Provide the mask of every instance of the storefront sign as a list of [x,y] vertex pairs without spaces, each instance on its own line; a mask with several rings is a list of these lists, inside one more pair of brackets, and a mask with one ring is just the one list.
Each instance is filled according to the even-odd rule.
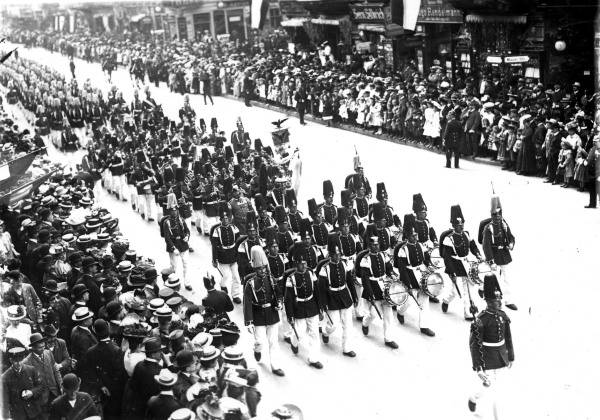
[[529,61],[529,56],[508,56],[504,58],[504,62],[507,64],[514,64],[525,63]]
[[361,23],[383,23],[385,20],[385,13],[381,5],[357,4],[351,6],[352,19],[356,22]]
[[417,20],[417,23],[438,23],[463,24],[463,12],[455,8],[448,3],[447,0],[422,0]]
[[486,59],[487,62],[493,64],[498,64],[502,63],[502,57],[496,56],[488,56]]

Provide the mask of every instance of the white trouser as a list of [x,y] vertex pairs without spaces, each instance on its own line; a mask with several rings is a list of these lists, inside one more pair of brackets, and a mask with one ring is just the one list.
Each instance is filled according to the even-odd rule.
[[139,195],[137,204],[138,206],[138,210],[140,213],[145,215],[147,219],[154,218],[154,197],[151,193],[147,194]]
[[[392,325],[393,313],[392,306],[386,302],[382,300],[373,301],[374,305],[378,308],[381,315],[383,319],[383,328],[384,342],[392,341],[392,338],[390,336],[390,329]],[[378,317],[377,312],[373,306],[368,302],[368,308],[363,319],[362,324],[363,326],[368,327],[374,318]]]
[[319,361],[319,315],[312,316],[314,317],[306,318],[294,319],[294,325],[297,331],[298,337],[294,334],[292,336],[292,345],[297,346],[301,343],[307,348],[307,358],[309,363],[314,363]]
[[127,186],[129,191],[129,196],[131,205],[135,207],[136,211],[140,212],[139,211],[139,201],[140,201],[138,197],[137,188],[135,185],[128,184]]
[[202,220],[203,222],[202,210],[193,210],[192,215],[196,228],[199,232],[200,233],[202,233]]
[[169,256],[171,268],[177,275],[181,275],[181,272],[179,270],[179,261],[181,261],[183,268],[182,272],[183,276],[184,286],[190,285],[190,282],[188,276],[189,251],[185,250],[187,251],[177,253],[173,252],[169,252]]
[[356,292],[358,299],[358,300],[357,304],[353,306],[353,312],[355,317],[364,317],[364,315],[367,311],[366,306],[368,304],[365,299],[361,297],[363,289],[363,287],[361,286],[355,285]]
[[502,398],[504,390],[505,368],[491,369],[485,371],[488,378],[489,386],[485,386],[478,374],[475,379],[477,382],[474,393],[471,395],[470,400],[475,403],[477,408],[475,414],[479,418],[492,418],[496,420],[502,419],[501,412]]
[[210,229],[215,225],[219,223],[219,218],[218,216],[210,217],[205,215],[207,214],[204,214],[202,227],[203,231],[206,235],[210,233]]
[[177,156],[179,157],[172,157],[173,161],[173,163],[174,163],[179,167],[181,167],[181,160],[182,160],[181,156]]
[[448,295],[443,300],[443,302],[449,304],[458,294],[457,289],[457,285],[462,296],[462,298],[464,309],[464,317],[471,317],[470,310],[470,303],[469,298],[470,294],[477,293],[478,292],[474,291],[467,278],[468,277],[456,276],[456,287],[451,280],[451,284],[446,288],[448,291]]
[[[412,289],[411,293],[415,296],[417,301],[419,305],[416,305],[413,298],[409,296],[409,300],[418,308],[419,312],[419,328],[429,328],[429,313],[430,315],[429,306],[430,308],[429,300],[429,296],[421,290],[416,291]],[[406,311],[400,314],[403,315]],[[412,304],[408,306],[413,306]]]
[[84,127],[78,128],[72,128],[72,129],[74,133],[78,138],[80,147],[82,148],[86,148],[89,140],[86,134],[86,130],[85,125]]
[[262,352],[264,343],[267,342],[269,349],[269,357],[272,371],[279,368],[278,339],[278,323],[267,326],[255,326],[254,335],[255,342],[254,347],[254,352]]
[[279,310],[279,314],[281,322],[281,327],[280,329],[283,333],[284,338],[289,338],[293,335],[293,331],[291,326],[289,322],[288,321],[287,316],[284,309],[280,309],[282,310]]
[[229,264],[223,264],[219,262],[218,267],[222,275],[221,283],[221,287],[227,288],[227,290],[230,294],[232,298],[237,298],[241,296],[241,284],[239,275],[238,270],[238,266],[237,262]]
[[121,199],[125,198],[126,196],[125,192],[127,187],[125,175],[113,175],[112,178],[112,191],[117,194],[117,196]]
[[351,330],[352,326],[352,320],[353,307],[339,310],[328,310],[329,317],[325,316],[327,322],[322,334],[325,336],[330,336],[337,328],[341,323],[342,329],[342,346],[343,352],[348,352],[352,350],[352,334]]
[[107,191],[112,192],[112,176],[109,170],[107,169],[102,172],[102,178],[104,185],[104,187]]
[[507,277],[508,265],[498,265],[499,275],[497,276],[502,293],[503,299],[505,305],[512,304],[513,302],[513,298],[511,288]]

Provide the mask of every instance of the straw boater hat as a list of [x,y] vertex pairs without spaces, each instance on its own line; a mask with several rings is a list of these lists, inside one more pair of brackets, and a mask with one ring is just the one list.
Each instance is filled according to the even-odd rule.
[[25,306],[23,305],[12,305],[8,307],[7,312],[7,316],[8,320],[13,321],[17,321],[22,319],[26,317]]

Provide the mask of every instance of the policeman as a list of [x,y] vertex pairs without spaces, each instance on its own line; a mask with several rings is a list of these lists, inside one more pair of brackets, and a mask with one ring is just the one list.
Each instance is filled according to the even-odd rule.
[[[429,252],[425,246],[418,241],[418,235],[415,229],[416,219],[413,214],[407,214],[404,218],[403,230],[406,241],[398,246],[396,252],[395,264],[398,269],[400,275],[400,279],[406,286],[410,295],[416,302],[419,309],[419,327],[422,334],[432,337],[436,334],[428,327],[429,323],[429,301],[428,296],[425,290],[425,285],[421,284],[422,273],[427,271],[430,264]],[[404,322],[404,313],[398,312],[397,317],[402,325]]]
[[240,297],[242,293],[241,288],[241,283],[238,270],[236,242],[239,236],[239,229],[230,223],[230,218],[231,214],[226,202],[221,202],[219,212],[221,222],[211,228],[210,235],[212,247],[212,252],[213,266],[219,269],[222,275],[221,287],[226,289],[230,292],[234,303],[239,304],[242,302]]
[[481,380],[481,384],[468,401],[468,406],[471,412],[476,412],[478,401],[487,396],[491,401],[495,420],[500,418],[500,409],[496,400],[498,395],[502,390],[498,388],[506,372],[506,368],[510,368],[514,360],[514,352],[510,324],[510,319],[502,309],[502,293],[495,274],[490,274],[484,277],[484,298],[487,304],[487,308],[479,314],[472,324],[469,343],[473,369]]
[[464,217],[461,209],[459,205],[455,205],[451,207],[451,218],[452,230],[443,234],[442,244],[444,248],[442,252],[443,254],[446,266],[446,272],[450,277],[453,283],[453,287],[450,287],[448,295],[443,300],[442,305],[442,309],[445,314],[448,310],[449,304],[455,298],[457,293],[462,299],[464,307],[464,316],[466,320],[471,320],[474,318],[470,315],[471,295],[471,290],[470,281],[468,277],[470,270],[469,263],[466,258],[471,254],[481,261],[481,257],[475,241],[471,239],[468,232],[464,230]]
[[446,152],[446,168],[451,168],[451,162],[452,156],[454,153],[454,167],[459,169],[460,152],[462,144],[464,141],[464,131],[460,120],[461,112],[459,107],[457,107],[449,113],[452,119],[447,124],[443,139],[443,146]]
[[283,298],[280,290],[269,271],[269,263],[262,247],[257,244],[251,248],[251,264],[254,270],[247,280],[244,289],[244,304],[243,308],[245,325],[248,327],[248,331],[254,336],[254,356],[257,362],[261,360],[263,343],[268,342],[270,363],[272,372],[278,376],[284,376],[284,371],[278,366],[278,327],[280,319],[279,314]]
[[320,298],[323,309],[327,315],[326,324],[322,332],[322,338],[324,343],[328,343],[330,335],[341,325],[342,329],[342,351],[344,356],[351,357],[355,357],[356,353],[352,350],[352,315],[353,307],[357,301],[357,296],[351,274],[347,272],[344,264],[341,259],[341,254],[337,234],[331,234],[329,238],[329,260],[324,260],[317,267],[316,274],[319,279]]
[[512,310],[518,310],[517,306],[512,301],[511,288],[507,278],[507,266],[512,260],[510,251],[514,248],[515,239],[507,223],[503,218],[502,209],[499,197],[494,195],[491,200],[491,221],[485,227],[483,231],[483,249],[486,260],[496,265],[499,270],[499,278],[502,288],[505,306]]
[[323,366],[319,360],[320,356],[319,343],[319,316],[321,312],[321,306],[317,278],[313,271],[306,266],[306,245],[302,243],[296,243],[293,252],[293,259],[296,264],[296,268],[287,272],[285,278],[286,289],[285,294],[285,307],[288,320],[293,329],[291,348],[295,355],[299,352],[298,346],[300,341],[304,342],[308,352],[307,358],[310,366],[321,370]]
[[390,329],[392,325],[393,312],[392,307],[384,298],[384,280],[387,276],[391,276],[393,272],[393,267],[387,254],[379,250],[379,239],[376,235],[369,239],[369,252],[359,260],[357,270],[360,268],[363,287],[362,297],[369,303],[369,308],[362,321],[362,331],[364,335],[368,335],[369,331],[369,326],[373,318],[375,313],[382,317],[383,323],[384,344],[393,349],[398,349],[398,344],[391,339]]

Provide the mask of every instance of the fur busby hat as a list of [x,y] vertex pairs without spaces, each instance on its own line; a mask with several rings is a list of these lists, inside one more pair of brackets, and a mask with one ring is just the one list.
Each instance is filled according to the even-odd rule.
[[203,167],[204,176],[208,175],[209,174],[214,174],[213,171],[213,167],[211,163],[205,163]]
[[292,204],[294,205],[298,205],[297,204],[296,194],[294,189],[287,189],[285,192],[285,201],[288,207]]
[[274,153],[271,147],[272,146],[264,146],[263,149],[264,153],[269,156],[274,157]]
[[289,255],[291,260],[295,262],[295,263],[306,262],[307,245],[305,243],[301,242],[297,242],[292,245],[292,246],[289,251]]
[[329,255],[331,256],[335,254],[341,253],[341,248],[339,240],[339,235],[336,233],[330,233],[328,236],[328,240],[327,247]]
[[228,197],[230,196],[233,190],[233,179],[229,177],[223,180],[223,193]]
[[450,210],[451,214],[450,221],[452,225],[459,225],[464,224],[465,221],[460,205],[453,205]]
[[218,127],[218,123],[216,118],[214,117],[212,117],[210,123],[211,130],[212,129],[217,129]]
[[492,215],[503,212],[502,211],[502,207],[501,205],[499,196],[495,195],[491,197],[491,211],[490,209],[491,215]]
[[200,127],[202,131],[206,131],[206,124],[204,119],[202,118],[200,118],[199,123]]
[[384,183],[382,182],[378,182],[377,185],[376,199],[379,201],[381,201],[388,198],[388,196],[386,188]]
[[343,226],[348,225],[350,220],[351,214],[349,210],[345,207],[342,207],[338,208],[337,217],[338,215],[337,221],[339,227]]
[[317,204],[315,199],[309,199],[308,202],[309,215],[314,218],[316,216],[320,213],[321,207]]
[[287,221],[287,215],[284,207],[282,206],[276,206],[273,212],[273,217],[274,219],[278,224],[283,223]]
[[210,163],[211,157],[209,150],[206,148],[202,148],[201,151],[201,159]]
[[257,211],[260,212],[267,209],[267,206],[266,201],[263,195],[259,193],[255,195],[254,199],[255,205]]
[[415,215],[411,213],[412,214],[405,214],[404,216],[403,227],[403,235],[405,239],[407,239],[412,235],[415,233],[415,227],[416,219]]
[[263,146],[262,142],[260,138],[256,138],[254,142],[254,148],[256,152],[261,153]]
[[378,203],[373,203],[372,211],[373,213],[373,218],[375,221],[385,219],[386,217],[385,207],[382,203],[376,202]]
[[262,165],[262,158],[259,156],[255,156],[253,162],[254,171],[259,172],[260,169]]
[[492,273],[485,276],[484,279],[484,283],[483,292],[485,300],[493,300],[502,299],[502,292],[496,275]]
[[185,181],[186,173],[185,169],[180,167],[177,167],[175,170],[175,181],[178,182],[183,182]]
[[194,175],[198,175],[202,173],[202,163],[199,161],[195,161],[193,167],[193,169]]
[[412,210],[416,213],[422,211],[427,211],[427,207],[420,193],[413,195],[413,199]]
[[214,147],[216,151],[218,149],[223,149],[224,145],[224,139],[221,137],[217,137],[215,141]]
[[334,195],[334,191],[332,183],[330,180],[324,180],[323,183],[322,188],[323,186],[323,195],[326,199],[326,197],[330,197]]
[[219,170],[227,168],[226,167],[226,163],[224,157],[223,158],[222,156],[217,159],[216,165]]
[[308,237],[312,238],[312,234],[311,229],[312,222],[308,219],[306,218],[302,218],[300,224],[300,235],[301,239],[304,239]]
[[230,218],[231,216],[231,210],[227,202],[226,201],[223,201],[219,202],[219,217],[222,218],[226,216]]
[[240,165],[236,164],[233,167],[233,176],[235,179],[239,179],[243,177],[244,175],[244,174]]
[[272,227],[270,227],[265,229],[265,238],[266,246],[269,247],[275,244],[278,244],[277,237],[277,232],[276,228]]
[[247,231],[252,229],[254,230],[258,230],[257,216],[256,215],[254,211],[248,211],[246,214],[246,229]]
[[352,205],[352,201],[354,200],[355,196],[351,190],[345,189],[343,190],[342,190],[340,194],[341,196],[341,204],[343,207],[347,207]]

